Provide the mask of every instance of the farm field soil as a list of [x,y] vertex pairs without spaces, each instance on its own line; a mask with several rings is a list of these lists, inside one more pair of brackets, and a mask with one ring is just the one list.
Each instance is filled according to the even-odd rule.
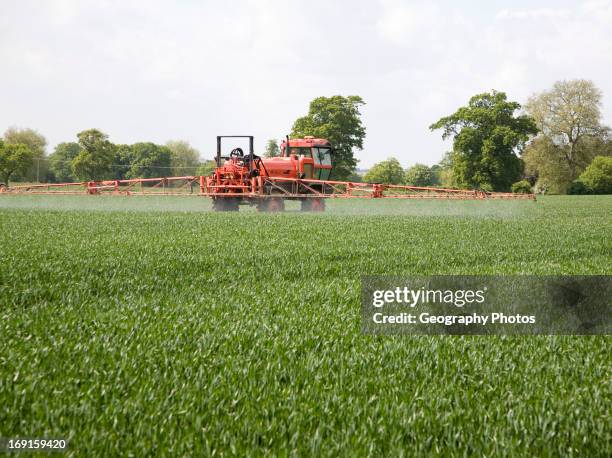
[[0,196],[0,437],[68,437],[70,452],[78,456],[236,454],[363,455],[407,454],[612,456],[611,421],[612,402],[610,337],[437,337],[365,336],[360,333],[360,275],[447,274],[611,274],[612,259],[612,196],[543,197],[536,202],[472,201],[329,201],[326,214],[301,214],[294,202],[285,214],[260,214],[249,208],[230,214],[210,212],[210,202],[201,198],[66,196]]

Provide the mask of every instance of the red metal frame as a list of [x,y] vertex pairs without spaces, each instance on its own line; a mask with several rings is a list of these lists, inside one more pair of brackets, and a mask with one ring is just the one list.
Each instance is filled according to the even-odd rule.
[[[535,194],[520,194],[457,189],[378,184],[309,179],[259,176],[244,180],[241,184],[216,184],[211,177],[201,176],[172,177],[98,181],[29,185],[0,188],[0,192],[7,194],[101,194],[157,196],[164,195],[187,196],[200,196],[218,198],[241,198],[248,201],[259,201],[270,197],[299,200],[329,198],[376,198],[413,199],[512,199],[535,200]],[[273,195],[268,190],[274,190]]]
[[144,178],[137,179],[94,181],[65,183],[56,183],[16,186],[5,188],[4,192],[9,194],[13,193],[42,194],[99,194],[132,195],[199,195],[194,189],[198,189],[199,177],[195,176],[183,176],[180,177]]

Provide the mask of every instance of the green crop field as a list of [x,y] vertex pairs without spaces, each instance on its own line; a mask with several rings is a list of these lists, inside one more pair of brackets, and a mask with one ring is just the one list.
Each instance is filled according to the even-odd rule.
[[430,454],[470,456],[612,456],[612,377],[610,337],[437,337],[367,336],[360,333],[360,275],[373,274],[612,274],[612,197],[546,197],[534,202],[472,201],[332,201],[325,214],[301,214],[293,204],[285,214],[260,214],[249,208],[233,214],[211,213],[209,202],[200,198],[13,196],[0,196],[0,437],[68,437],[70,453],[81,456],[143,455],[160,454],[169,456],[267,454],[370,456]]

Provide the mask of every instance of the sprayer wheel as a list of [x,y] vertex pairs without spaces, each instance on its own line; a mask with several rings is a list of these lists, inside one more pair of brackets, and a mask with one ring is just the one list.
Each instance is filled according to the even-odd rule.
[[325,212],[325,203],[324,199],[316,198],[308,198],[301,201],[301,211],[306,212]]
[[216,211],[228,212],[239,211],[240,198],[236,198],[230,197],[227,198],[223,197],[218,197],[213,199],[213,210]]
[[281,197],[271,197],[264,199],[259,203],[257,207],[258,211],[265,212],[282,212],[285,210],[284,199]]

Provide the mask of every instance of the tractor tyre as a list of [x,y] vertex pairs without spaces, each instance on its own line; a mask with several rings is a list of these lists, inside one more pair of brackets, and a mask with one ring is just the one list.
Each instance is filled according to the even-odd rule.
[[285,210],[284,199],[281,197],[270,197],[260,201],[260,202],[257,206],[258,211],[263,212],[282,212]]
[[325,200],[318,198],[308,198],[301,201],[301,211],[306,212],[325,212]]
[[229,198],[221,197],[217,197],[213,199],[213,211],[230,212],[239,211],[240,198],[228,197]]

